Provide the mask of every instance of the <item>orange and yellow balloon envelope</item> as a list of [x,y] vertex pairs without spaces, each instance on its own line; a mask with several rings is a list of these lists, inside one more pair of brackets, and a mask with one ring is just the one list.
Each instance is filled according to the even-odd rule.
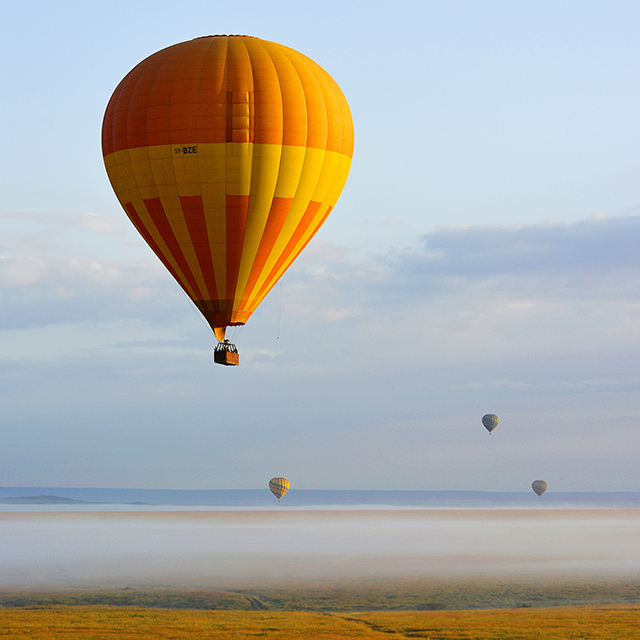
[[269,488],[273,494],[279,501],[285,495],[289,489],[290,483],[288,479],[283,477],[273,477],[269,482]]
[[107,174],[119,201],[138,231],[205,317],[219,341],[225,340],[225,327],[244,324],[254,310],[319,229],[335,205],[348,176],[354,144],[353,126],[349,107],[338,85],[319,65],[293,49],[254,37],[217,35],[198,38],[163,49],[138,64],[118,85],[107,106],[102,127],[102,147]]

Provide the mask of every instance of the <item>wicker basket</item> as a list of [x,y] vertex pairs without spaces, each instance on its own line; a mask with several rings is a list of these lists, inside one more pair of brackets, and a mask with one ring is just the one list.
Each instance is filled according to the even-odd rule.
[[221,364],[227,366],[239,366],[239,355],[237,351],[233,351],[225,349],[216,349],[214,352],[214,363]]

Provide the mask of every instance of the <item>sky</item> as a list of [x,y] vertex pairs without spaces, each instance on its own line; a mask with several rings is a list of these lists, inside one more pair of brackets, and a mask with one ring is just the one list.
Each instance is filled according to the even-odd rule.
[[[0,30],[2,151],[0,161],[0,486],[208,489],[265,488],[270,477],[283,474],[300,489],[379,489],[529,491],[533,479],[546,479],[550,491],[640,491],[640,189],[640,52],[638,3],[573,1],[321,2],[182,1],[40,2],[5,2]],[[321,230],[235,338],[242,362],[236,369],[212,364],[213,336],[191,304],[126,218],[107,180],[100,145],[101,121],[111,92],[132,67],[157,50],[200,35],[249,34],[297,49],[323,66],[340,85],[352,109],[356,140],[351,172],[341,198]],[[484,413],[497,413],[501,422],[490,437],[480,422]]]

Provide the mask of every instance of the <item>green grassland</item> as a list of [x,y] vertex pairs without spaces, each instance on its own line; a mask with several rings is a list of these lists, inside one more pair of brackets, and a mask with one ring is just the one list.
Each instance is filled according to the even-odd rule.
[[640,639],[640,579],[594,580],[561,578],[540,580],[492,579],[454,580],[378,580],[336,583],[306,582],[277,585],[236,584],[182,588],[147,585],[104,588],[78,588],[0,591],[0,638],[65,639],[119,639],[154,640],[191,638],[240,639],[271,638],[281,640],[312,638],[322,640],[349,638],[368,640],[418,638],[437,640],[489,640]]
[[0,607],[109,605],[150,608],[241,611],[362,612],[373,611],[436,611],[482,609],[504,609],[596,605],[640,605],[640,578],[626,579],[577,579],[563,578],[538,580],[528,579],[477,579],[460,580],[379,580],[344,582],[306,582],[262,585],[224,584],[177,588],[148,585],[102,588],[85,586],[74,588],[39,590],[0,590]]
[[222,611],[145,609],[137,607],[77,606],[57,606],[53,607],[28,607],[0,609],[0,637],[49,639],[72,638],[76,640],[109,638],[151,640],[194,638],[245,640],[259,638],[286,640],[309,638],[320,640],[347,638],[367,640],[422,638],[433,640],[563,640],[576,639],[597,640],[640,639],[640,607],[636,606],[474,610],[470,611],[337,613],[288,612],[278,611]]

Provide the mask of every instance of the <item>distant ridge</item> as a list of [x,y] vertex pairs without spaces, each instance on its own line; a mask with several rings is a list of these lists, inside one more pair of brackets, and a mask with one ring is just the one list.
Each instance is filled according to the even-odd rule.
[[[393,490],[323,490],[297,489],[293,487],[278,506],[284,507],[323,509],[341,508],[457,508],[461,509],[522,508],[640,508],[640,492],[554,492],[552,486],[540,500],[530,489],[518,492]],[[0,487],[0,505],[91,505],[120,505],[148,507],[174,506],[179,507],[270,508],[277,504],[266,485],[263,489],[227,489],[195,490],[22,487]]]
[[78,504],[88,504],[88,501],[51,495],[37,495],[35,496],[29,496],[7,497],[0,498],[0,504]]

